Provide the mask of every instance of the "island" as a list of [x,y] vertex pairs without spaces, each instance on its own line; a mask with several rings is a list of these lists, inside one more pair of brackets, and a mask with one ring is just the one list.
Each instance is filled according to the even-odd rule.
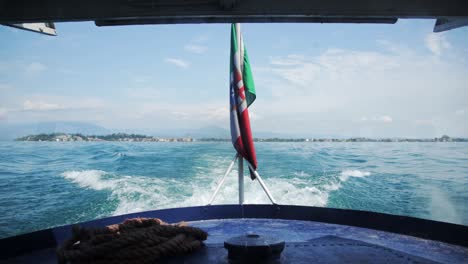
[[116,133],[108,135],[83,135],[79,133],[74,134],[60,133],[51,133],[49,134],[44,134],[30,135],[23,137],[21,137],[14,140],[18,141],[41,141],[64,142],[69,142],[92,141],[107,141],[130,142],[190,142],[194,141],[192,137],[174,138],[165,138],[142,135],[136,134]]
[[[195,139],[191,137],[159,137],[135,134],[115,133],[108,135],[85,135],[78,133],[74,134],[60,133],[51,133],[49,134],[44,134],[30,135],[14,139],[17,141],[39,141],[62,142],[96,141],[138,142],[191,142],[195,141],[206,142],[230,142],[231,138],[205,138]],[[364,137],[342,138],[254,138],[254,142],[468,142],[468,138],[454,138],[444,135],[439,138],[387,138],[368,138]]]

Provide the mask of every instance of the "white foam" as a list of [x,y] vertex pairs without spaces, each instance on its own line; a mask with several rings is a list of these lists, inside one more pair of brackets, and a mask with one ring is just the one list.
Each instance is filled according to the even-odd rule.
[[86,188],[90,188],[96,190],[111,189],[115,187],[115,184],[111,181],[105,181],[100,178],[107,173],[99,170],[84,170],[82,171],[69,171],[62,173],[62,176],[67,179],[68,179],[82,187]]
[[307,173],[303,171],[299,171],[301,172],[294,172],[294,175],[300,177],[310,177],[310,174]]
[[[82,187],[98,191],[107,190],[111,193],[109,199],[119,201],[113,215],[117,215],[148,210],[188,206],[203,205],[207,204],[216,187],[218,181],[224,173],[226,160],[213,159],[211,168],[201,167],[197,168],[194,177],[189,179],[170,179],[158,177],[150,177],[126,175],[117,175],[98,170],[67,171],[62,173],[63,177]],[[277,202],[281,204],[316,206],[326,206],[331,192],[339,190],[344,182],[351,177],[362,177],[369,176],[371,172],[362,172],[358,170],[344,170],[340,174],[327,176],[319,185],[313,175],[306,178],[306,171],[292,178],[281,178],[270,175],[262,175],[265,182]],[[238,202],[237,172],[235,168],[228,177],[215,200],[214,204],[234,204]],[[245,203],[252,204],[270,204],[269,200],[257,181],[252,181],[246,176],[245,181]]]
[[350,177],[362,178],[363,177],[370,176],[371,174],[370,172],[355,170],[343,170],[339,175],[337,180],[333,181],[332,179],[328,184],[326,184],[322,187],[329,192],[335,191],[340,189],[342,187],[342,183],[347,181]]
[[372,175],[371,174],[370,172],[364,172],[357,170],[344,170],[343,172],[342,170],[340,177],[341,181],[346,181],[350,178],[348,177],[355,177],[360,178],[368,176]]
[[112,193],[109,199],[118,201],[118,205],[114,213],[116,215],[153,209],[158,208],[169,208],[175,199],[181,198],[181,194],[171,193],[170,187],[177,186],[178,182],[174,180],[162,180],[157,178],[149,177],[132,176],[124,175],[122,176],[110,174],[104,171],[94,170],[84,170],[82,171],[67,171],[61,174],[65,178],[79,185],[80,187],[92,189],[99,191],[104,190],[108,190]]
[[[268,187],[274,198],[281,204],[307,205],[312,206],[325,206],[328,199],[328,191],[319,189],[313,186],[305,186],[305,184],[296,184],[301,180],[297,178],[287,179],[276,178],[274,179],[264,179],[265,183]],[[233,204],[238,203],[238,193],[237,178],[235,177],[236,173],[228,178],[216,198],[214,204]],[[245,203],[250,204],[269,204],[270,202],[268,198],[257,181],[252,181],[246,177],[244,185],[245,196]],[[210,188],[202,187],[195,188],[192,196],[184,202],[183,206],[207,204],[216,187],[215,183]]]
[[430,201],[430,205],[431,215],[432,219],[437,219],[445,222],[449,222],[453,223],[462,224],[462,220],[455,207],[450,200],[449,196],[437,187],[432,187],[431,192]]

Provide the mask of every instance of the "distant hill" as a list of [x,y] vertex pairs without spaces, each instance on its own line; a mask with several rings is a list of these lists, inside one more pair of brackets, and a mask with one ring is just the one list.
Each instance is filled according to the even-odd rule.
[[[229,139],[231,136],[229,128],[225,128],[217,126],[207,126],[199,128],[191,128],[169,129],[152,130],[144,129],[123,129],[116,132],[144,134],[159,137],[191,137],[197,139],[206,138]],[[345,138],[340,136],[330,135],[313,134],[299,133],[281,133],[266,131],[255,131],[254,129],[253,134],[254,138],[292,138],[290,139],[299,138]]]
[[149,135],[157,137],[181,137],[204,138],[208,137],[219,138],[226,138],[230,137],[230,133],[227,129],[215,126],[206,126],[208,127],[196,128],[191,128],[169,129],[146,130],[138,129],[124,129],[120,132],[129,133],[136,133]]
[[[216,138],[220,139],[225,138],[231,138],[230,130],[228,129],[216,126],[205,126],[205,127],[190,129],[184,129],[170,130],[153,133],[155,136],[168,137],[186,137],[199,138],[197,139],[204,138]],[[276,137],[281,138],[299,138],[300,136],[292,134],[277,133],[273,132],[265,131],[253,131],[253,136],[256,138],[272,138]]]
[[113,131],[91,123],[83,122],[37,122],[39,123],[27,124],[0,124],[0,140],[13,140],[16,138],[23,137],[29,135],[45,133],[65,133],[70,134],[77,133],[89,135],[100,135],[111,134]]
[[[106,135],[114,133],[126,133],[130,134],[134,133],[168,138],[177,137],[191,137],[196,139],[207,138],[230,139],[230,133],[229,128],[225,128],[217,126],[207,126],[199,128],[169,129],[157,129],[153,130],[143,129],[108,129],[92,123],[84,122],[64,122],[43,122],[24,124],[11,124],[13,123],[4,124],[0,123],[0,141],[12,140],[30,135],[57,133],[92,135]],[[340,138],[339,136],[329,135],[279,133],[267,131],[253,131],[254,138]]]

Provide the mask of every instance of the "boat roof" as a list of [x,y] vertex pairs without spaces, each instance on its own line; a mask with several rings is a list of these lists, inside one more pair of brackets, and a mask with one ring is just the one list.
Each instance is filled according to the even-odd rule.
[[0,23],[7,24],[47,22],[94,21],[98,26],[148,24],[218,23],[276,22],[341,23],[395,23],[398,18],[414,18],[437,19],[434,31],[442,31],[466,25],[468,21],[468,2],[464,0],[382,0],[378,1],[358,0],[337,0],[331,1],[311,0],[307,1],[297,0],[251,0],[247,1],[233,0],[171,0],[167,1],[145,0],[106,0],[100,1],[86,0],[64,1],[48,0],[38,1],[16,0],[0,0]]

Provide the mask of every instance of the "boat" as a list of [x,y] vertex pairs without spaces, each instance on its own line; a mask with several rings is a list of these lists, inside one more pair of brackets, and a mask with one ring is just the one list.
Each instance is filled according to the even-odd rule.
[[[468,226],[441,222],[411,217],[364,211],[306,206],[278,205],[256,170],[255,157],[249,154],[252,150],[241,149],[232,136],[237,153],[212,197],[212,202],[237,159],[239,169],[239,204],[223,205],[209,205],[148,211],[110,217],[79,223],[80,228],[101,228],[124,222],[128,219],[151,219],[158,218],[170,223],[184,222],[188,225],[206,231],[209,235],[201,248],[191,253],[162,258],[158,261],[166,263],[415,263],[468,263]],[[182,0],[168,2],[144,0],[110,2],[80,1],[63,2],[50,0],[33,2],[5,0],[0,2],[0,23],[54,35],[56,30],[51,22],[95,20],[98,26],[183,23],[280,22],[361,23],[395,23],[398,18],[437,18],[434,31],[438,32],[468,25],[468,3],[464,1],[393,1],[385,0],[371,6],[367,1],[303,1],[272,1],[266,6],[263,0],[245,2],[232,0],[210,1],[195,1],[189,4]],[[0,239],[0,263],[56,263],[58,249],[73,235],[76,225],[67,225]],[[253,179],[259,182],[272,203],[267,205],[245,204],[243,196],[243,166],[244,158]],[[238,27],[233,26],[236,43],[241,43]],[[241,145],[245,147],[251,139],[251,135]],[[246,130],[242,125],[238,129],[243,135]]]
[[[198,227],[208,232],[209,236],[203,248],[189,255],[168,259],[167,263],[228,263],[228,253],[224,246],[224,240],[248,233],[253,234],[275,236],[285,241],[285,248],[280,258],[281,263],[429,263],[466,263],[468,242],[468,228],[465,226],[409,217],[362,211],[314,207],[283,205],[213,205],[159,210],[117,216],[80,223],[84,227],[101,227],[121,222],[129,218],[142,217],[161,218],[168,222],[186,221],[190,226]],[[0,258],[6,263],[56,263],[56,248],[71,236],[72,225],[66,225],[0,240],[1,253]]]

